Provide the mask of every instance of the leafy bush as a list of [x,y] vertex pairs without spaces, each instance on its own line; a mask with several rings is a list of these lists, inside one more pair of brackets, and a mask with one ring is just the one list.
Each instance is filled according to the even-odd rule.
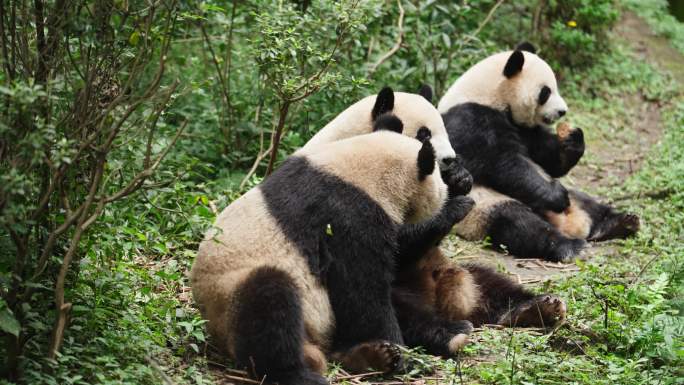
[[546,23],[541,32],[541,40],[549,58],[557,60],[563,65],[580,66],[591,65],[593,57],[601,50],[605,50],[608,43],[607,34],[616,22],[619,16],[619,12],[613,0],[579,0],[561,1],[551,0],[545,5],[546,1],[540,1],[539,7],[543,9],[543,15],[540,19],[540,23]]

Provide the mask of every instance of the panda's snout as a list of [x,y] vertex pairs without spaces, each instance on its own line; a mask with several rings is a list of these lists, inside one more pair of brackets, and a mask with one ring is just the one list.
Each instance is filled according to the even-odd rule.
[[549,125],[560,119],[565,115],[566,115],[567,111],[566,109],[558,109],[552,113],[544,114],[543,119],[544,123]]
[[440,160],[440,168],[445,168],[443,169],[449,168],[452,164],[456,163],[457,159],[454,157],[450,157],[448,158],[444,158]]
[[461,158],[457,155],[454,155],[454,156],[443,158],[439,160],[439,164],[440,170],[448,170],[452,168],[459,167],[463,167],[463,162]]

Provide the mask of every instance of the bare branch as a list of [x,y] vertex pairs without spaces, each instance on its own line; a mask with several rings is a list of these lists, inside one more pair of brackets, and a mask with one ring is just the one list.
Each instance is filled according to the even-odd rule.
[[499,0],[490,10],[484,20],[480,24],[476,30],[471,34],[465,36],[461,45],[464,45],[467,41],[475,39],[476,37],[489,22],[497,9],[505,0]]
[[189,122],[186,120],[181,126],[174,137],[171,142],[162,152],[157,158],[154,163],[139,173],[130,181],[128,185],[116,193],[100,199],[105,203],[109,203],[122,198],[130,194],[139,188],[146,179],[153,174],[171,149],[180,137]]
[[395,45],[376,62],[369,70],[369,75],[371,75],[376,71],[379,66],[393,55],[400,49],[402,44],[404,40],[404,30],[403,25],[405,12],[403,6],[402,8],[401,0],[397,0],[397,4],[399,9],[399,15],[397,24],[399,33]]

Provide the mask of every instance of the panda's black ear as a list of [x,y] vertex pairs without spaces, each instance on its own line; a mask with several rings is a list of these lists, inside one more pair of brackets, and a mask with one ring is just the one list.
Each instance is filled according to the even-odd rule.
[[418,92],[418,94],[424,97],[428,102],[432,103],[433,94],[433,90],[432,89],[429,85],[425,84],[423,85],[422,85]]
[[528,41],[524,41],[517,45],[516,50],[522,51],[526,51],[531,53],[536,54],[536,47]]
[[430,141],[424,141],[420,150],[418,154],[417,162],[419,174],[418,176],[420,181],[423,181],[426,177],[434,172],[435,166],[435,162],[436,158],[434,149]]
[[392,111],[394,106],[394,94],[393,90],[389,87],[384,87],[378,94],[374,105],[371,113],[371,117],[373,121],[381,115],[388,112]]
[[403,124],[399,118],[394,115],[390,114],[383,114],[376,119],[373,126],[373,132],[377,131],[386,130],[395,132],[401,134],[403,130]]
[[515,50],[511,55],[506,63],[503,73],[506,78],[510,78],[516,75],[521,72],[524,64],[524,56],[522,52],[523,51]]

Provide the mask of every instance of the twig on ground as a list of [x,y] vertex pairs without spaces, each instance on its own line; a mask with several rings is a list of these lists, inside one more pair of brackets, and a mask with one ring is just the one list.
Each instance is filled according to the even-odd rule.
[[175,384],[172,379],[168,376],[160,366],[156,360],[151,357],[147,356],[145,359],[161,378],[165,385],[175,385]]
[[223,373],[221,376],[227,379],[234,380],[246,383],[253,384],[261,384],[262,382],[250,379],[250,378],[232,375]]
[[375,372],[370,372],[358,374],[348,374],[340,376],[336,376],[335,379],[337,381],[341,380],[345,380],[356,379],[371,376],[383,374],[383,372],[379,371],[373,371]]

